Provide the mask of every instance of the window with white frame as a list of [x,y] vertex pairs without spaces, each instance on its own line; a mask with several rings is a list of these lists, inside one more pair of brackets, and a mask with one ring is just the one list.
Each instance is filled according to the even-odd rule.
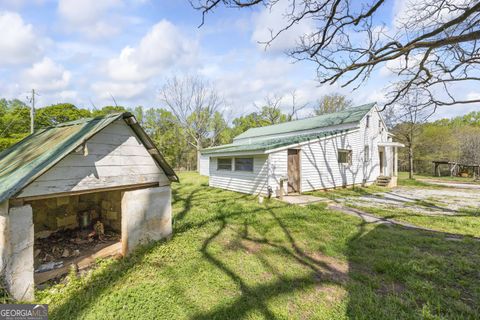
[[235,171],[244,171],[253,172],[253,158],[251,157],[245,157],[243,158],[235,158]]
[[217,161],[217,170],[224,170],[231,171],[232,169],[232,158],[218,158]]
[[366,128],[369,128],[370,124],[370,115],[367,115],[366,118]]
[[338,150],[338,163],[351,165],[350,164],[352,163],[352,150],[342,149],[340,150]]
[[364,148],[364,158],[366,162],[368,162],[370,158],[369,145],[365,145]]

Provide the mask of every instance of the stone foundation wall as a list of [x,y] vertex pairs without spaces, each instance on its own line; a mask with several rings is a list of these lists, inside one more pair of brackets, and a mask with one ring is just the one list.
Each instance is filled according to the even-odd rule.
[[92,223],[99,220],[107,227],[109,227],[119,232],[121,231],[121,191],[110,191],[104,192],[61,197],[30,201],[29,203],[32,207],[33,213],[33,220],[35,228],[35,233],[47,230],[51,231],[55,231],[63,229],[74,229],[79,227],[79,214],[88,210]]

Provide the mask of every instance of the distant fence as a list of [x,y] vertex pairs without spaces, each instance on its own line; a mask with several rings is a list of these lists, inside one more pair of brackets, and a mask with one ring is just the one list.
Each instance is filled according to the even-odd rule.
[[[413,166],[414,168],[414,173],[427,174],[433,174],[434,168],[434,167],[433,163],[429,160],[414,160]],[[409,171],[408,161],[402,161],[400,162],[399,163],[399,171]],[[442,166],[441,169],[441,174],[444,175],[449,175],[450,173],[448,169],[448,166]]]
[[[414,160],[414,173],[419,174],[437,175],[438,173],[434,173],[434,164],[429,160]],[[439,165],[440,174],[443,176],[448,176],[451,174],[448,165]],[[398,167],[399,171],[408,172],[409,170],[408,161],[400,161]],[[466,168],[465,171],[468,175],[472,176],[479,173],[474,173],[473,169]]]

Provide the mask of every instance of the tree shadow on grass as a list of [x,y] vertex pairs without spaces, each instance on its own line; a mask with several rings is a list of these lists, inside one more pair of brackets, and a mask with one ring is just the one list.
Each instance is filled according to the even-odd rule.
[[[281,255],[311,270],[308,274],[296,277],[285,276],[277,272],[275,267],[259,252],[255,253],[256,257],[266,269],[275,274],[277,280],[248,286],[247,279],[242,278],[238,273],[218,256],[209,251],[209,247],[221,234],[228,226],[227,219],[221,219],[221,224],[217,231],[205,240],[200,250],[207,260],[231,279],[240,289],[241,295],[226,306],[221,307],[208,312],[198,313],[191,318],[196,319],[237,319],[245,317],[249,312],[256,311],[260,312],[265,319],[277,319],[275,312],[270,309],[268,305],[269,300],[277,296],[287,294],[291,295],[296,291],[304,291],[312,287],[331,284],[346,285],[346,273],[338,269],[326,262],[311,256],[304,252],[297,244],[291,232],[274,211],[269,207],[265,209],[280,228],[287,240],[286,245],[279,244],[264,237],[256,237],[249,235],[249,224],[244,221],[244,227],[241,233],[241,238],[248,241],[275,249]],[[242,246],[242,249],[248,249]]]
[[364,222],[355,237],[350,240],[348,249],[349,271],[349,281],[348,285],[349,299],[347,311],[348,316],[353,319],[412,319],[416,318],[455,319],[478,319],[480,315],[479,303],[480,297],[480,280],[478,269],[480,262],[480,242],[472,240],[447,240],[444,234],[418,230],[412,230],[392,225],[379,225],[370,227]]

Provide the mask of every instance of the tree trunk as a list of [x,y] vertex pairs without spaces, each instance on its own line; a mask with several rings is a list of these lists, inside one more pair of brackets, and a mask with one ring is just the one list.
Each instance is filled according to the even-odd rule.
[[198,145],[196,149],[197,151],[197,162],[196,160],[197,166],[196,171],[199,172],[200,172],[200,163],[201,151],[201,147],[199,146]]
[[413,169],[414,171],[413,164],[413,146],[410,144],[409,143],[408,149],[409,167],[409,179],[413,179]]

